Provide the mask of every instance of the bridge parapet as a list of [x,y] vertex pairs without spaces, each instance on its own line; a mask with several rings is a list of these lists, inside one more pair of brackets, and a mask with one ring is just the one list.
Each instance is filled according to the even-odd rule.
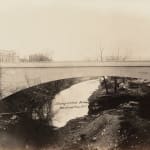
[[121,62],[123,61],[119,62],[120,61],[112,62],[86,62],[82,61],[76,62],[68,61],[64,61],[62,62],[50,62],[36,63],[38,62],[34,63],[29,63],[31,62],[27,63],[0,63],[1,68],[7,68],[11,67],[18,68],[27,68],[32,67],[30,68],[34,68],[38,67],[36,68],[43,67],[41,68],[54,67],[93,67],[97,66],[98,68],[98,66],[105,67],[103,66],[108,67],[114,67],[112,66],[117,67],[115,66],[122,67],[124,66],[129,67],[143,67],[150,66],[150,61],[127,61]]

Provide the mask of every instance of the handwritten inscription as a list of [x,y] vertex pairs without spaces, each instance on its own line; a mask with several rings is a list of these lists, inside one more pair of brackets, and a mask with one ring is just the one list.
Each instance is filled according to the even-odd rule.
[[87,107],[88,106],[88,102],[84,101],[78,101],[80,102],[76,101],[72,101],[68,102],[57,102],[55,105],[59,106],[60,109],[67,109],[80,108]]

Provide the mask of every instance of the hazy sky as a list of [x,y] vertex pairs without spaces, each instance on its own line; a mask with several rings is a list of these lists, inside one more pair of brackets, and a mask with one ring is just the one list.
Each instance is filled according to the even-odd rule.
[[91,58],[95,58],[99,53],[99,48],[104,47],[104,55],[117,55],[117,49],[120,48],[120,55],[124,55],[128,54],[130,57],[145,58],[150,58],[150,0],[0,0],[0,49],[13,49],[23,56],[34,52],[45,51],[43,52],[53,51],[54,59],[59,60],[70,60]]

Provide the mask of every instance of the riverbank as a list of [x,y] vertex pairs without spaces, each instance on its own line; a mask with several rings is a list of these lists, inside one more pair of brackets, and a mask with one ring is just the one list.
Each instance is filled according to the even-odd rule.
[[[140,83],[141,81],[134,79],[127,79],[132,81],[136,81],[137,85],[134,84],[134,89],[133,87],[129,87],[125,89],[119,88],[116,94],[114,91],[114,86],[110,86],[109,93],[107,95],[105,89],[100,86],[99,85],[99,89],[94,92],[89,98],[89,114],[84,117],[72,120],[64,127],[59,130],[61,136],[59,141],[63,142],[59,145],[65,145],[62,149],[69,150],[74,150],[78,149],[85,150],[139,150],[143,149],[144,150],[148,150],[150,146],[150,120],[148,116],[150,112],[148,108],[150,107],[149,99],[150,97],[149,90],[145,90],[145,85],[148,89],[147,83]],[[65,137],[62,136],[65,135]]]
[[[144,150],[148,150],[150,145],[150,137],[149,133],[150,129],[150,121],[139,116],[138,111],[138,107],[139,107],[138,103],[132,102],[128,103],[125,103],[114,109],[105,110],[95,116],[86,116],[86,117],[71,121],[65,127],[61,129],[65,134],[64,140],[63,143],[65,143],[64,149],[70,150],[69,149],[75,150],[77,149],[86,150],[120,150],[139,150],[143,149]],[[61,135],[61,139],[63,138]],[[70,129],[69,131],[67,130]]]

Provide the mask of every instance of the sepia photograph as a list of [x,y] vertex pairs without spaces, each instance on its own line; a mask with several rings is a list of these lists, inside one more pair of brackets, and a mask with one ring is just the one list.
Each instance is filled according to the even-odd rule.
[[150,0],[0,0],[0,150],[150,150]]

